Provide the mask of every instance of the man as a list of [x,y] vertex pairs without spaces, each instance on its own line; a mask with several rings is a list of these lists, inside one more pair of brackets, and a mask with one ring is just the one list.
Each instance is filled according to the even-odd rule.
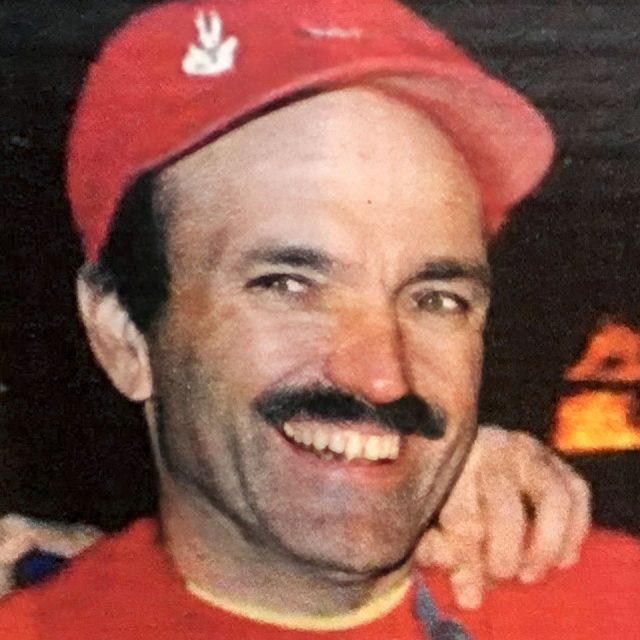
[[90,74],[78,105],[68,149],[68,191],[88,260],[78,279],[78,299],[93,351],[118,390],[144,404],[160,481],[160,528],[147,520],[94,547],[49,585],[8,598],[0,622],[6,638],[306,638],[324,635],[340,638],[565,638],[638,637],[632,571],[640,556],[634,541],[593,533],[578,565],[531,588],[514,583],[495,589],[476,613],[458,611],[438,573],[416,571],[410,558],[457,477],[474,441],[484,322],[490,294],[485,239],[501,225],[507,210],[536,186],[550,163],[553,139],[543,119],[519,95],[487,76],[441,35],[391,1],[325,3],[222,0],[215,5],[167,4],[132,19],[107,45]]

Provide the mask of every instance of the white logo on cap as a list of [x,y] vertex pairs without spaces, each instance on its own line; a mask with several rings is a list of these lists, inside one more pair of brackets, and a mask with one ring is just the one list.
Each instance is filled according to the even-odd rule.
[[219,75],[233,69],[235,62],[235,56],[238,40],[234,35],[223,39],[223,26],[221,16],[215,11],[210,11],[207,17],[203,11],[199,11],[196,15],[194,22],[198,33],[198,44],[190,44],[187,52],[182,61],[182,70],[189,75]]
[[325,38],[348,39],[360,39],[362,36],[362,30],[358,28],[324,27],[302,27],[302,29],[305,33],[315,38]]

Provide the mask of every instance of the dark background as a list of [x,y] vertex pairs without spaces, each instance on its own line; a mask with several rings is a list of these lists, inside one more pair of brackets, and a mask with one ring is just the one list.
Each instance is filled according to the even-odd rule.
[[[482,418],[513,427],[526,427],[545,439],[564,368],[577,358],[589,332],[604,315],[614,315],[637,327],[640,308],[640,217],[637,206],[640,185],[640,2],[536,2],[459,0],[409,3],[446,31],[492,71],[525,92],[546,114],[558,135],[558,152],[554,170],[536,195],[519,208],[492,251],[495,296],[488,328]],[[0,379],[10,389],[0,396],[0,512],[14,510],[38,516],[86,520],[108,527],[118,527],[135,515],[153,509],[155,497],[145,435],[138,409],[120,398],[93,364],[75,314],[72,283],[82,255],[69,222],[62,175],[64,143],[69,115],[84,72],[104,35],[134,10],[153,2],[89,0],[85,1],[3,0],[0,10],[0,78],[3,100],[0,110]],[[596,517],[604,523],[640,532],[640,451],[621,454],[574,458],[572,462],[594,482]]]

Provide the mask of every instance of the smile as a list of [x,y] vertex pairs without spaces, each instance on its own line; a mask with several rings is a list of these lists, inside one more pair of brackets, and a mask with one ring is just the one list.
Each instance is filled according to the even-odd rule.
[[399,434],[365,434],[343,427],[332,427],[324,425],[292,422],[286,422],[282,429],[287,440],[296,446],[312,453],[323,459],[329,460],[364,461],[373,462],[398,459],[401,441]]

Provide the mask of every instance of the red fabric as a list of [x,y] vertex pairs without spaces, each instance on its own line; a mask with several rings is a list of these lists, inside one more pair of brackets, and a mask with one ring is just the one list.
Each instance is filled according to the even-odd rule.
[[[392,612],[379,620],[347,631],[322,633],[291,631],[246,620],[207,605],[188,593],[168,557],[155,542],[156,527],[153,521],[143,520],[121,535],[105,539],[73,562],[71,566],[49,582],[9,596],[0,607],[0,639],[5,640],[259,640],[301,640],[318,636],[327,640],[417,640],[423,638],[420,625],[414,617],[412,593]],[[476,640],[502,639],[596,640],[637,640],[640,636],[640,579],[640,543],[630,538],[607,532],[593,532],[586,542],[580,563],[572,569],[554,571],[544,583],[531,586],[505,583],[491,592],[479,612],[463,612],[454,607],[446,576],[430,572],[424,575],[441,611],[461,621]]]
[[[110,39],[88,74],[73,122],[67,154],[67,187],[75,221],[82,234],[87,258],[94,262],[106,238],[112,216],[124,191],[144,171],[159,167],[234,126],[264,106],[308,89],[323,90],[375,76],[413,75],[410,86],[385,87],[428,112],[447,131],[466,158],[480,185],[488,229],[495,232],[504,218],[506,210],[534,189],[548,168],[553,151],[553,137],[543,117],[516,92],[485,73],[441,34],[394,0],[338,0],[310,2],[306,0],[206,0],[202,2],[173,2],[160,5],[134,17]],[[190,45],[199,43],[194,20],[199,10],[220,12],[225,35],[239,39],[233,68],[213,75],[196,76],[183,72],[182,61]]]

